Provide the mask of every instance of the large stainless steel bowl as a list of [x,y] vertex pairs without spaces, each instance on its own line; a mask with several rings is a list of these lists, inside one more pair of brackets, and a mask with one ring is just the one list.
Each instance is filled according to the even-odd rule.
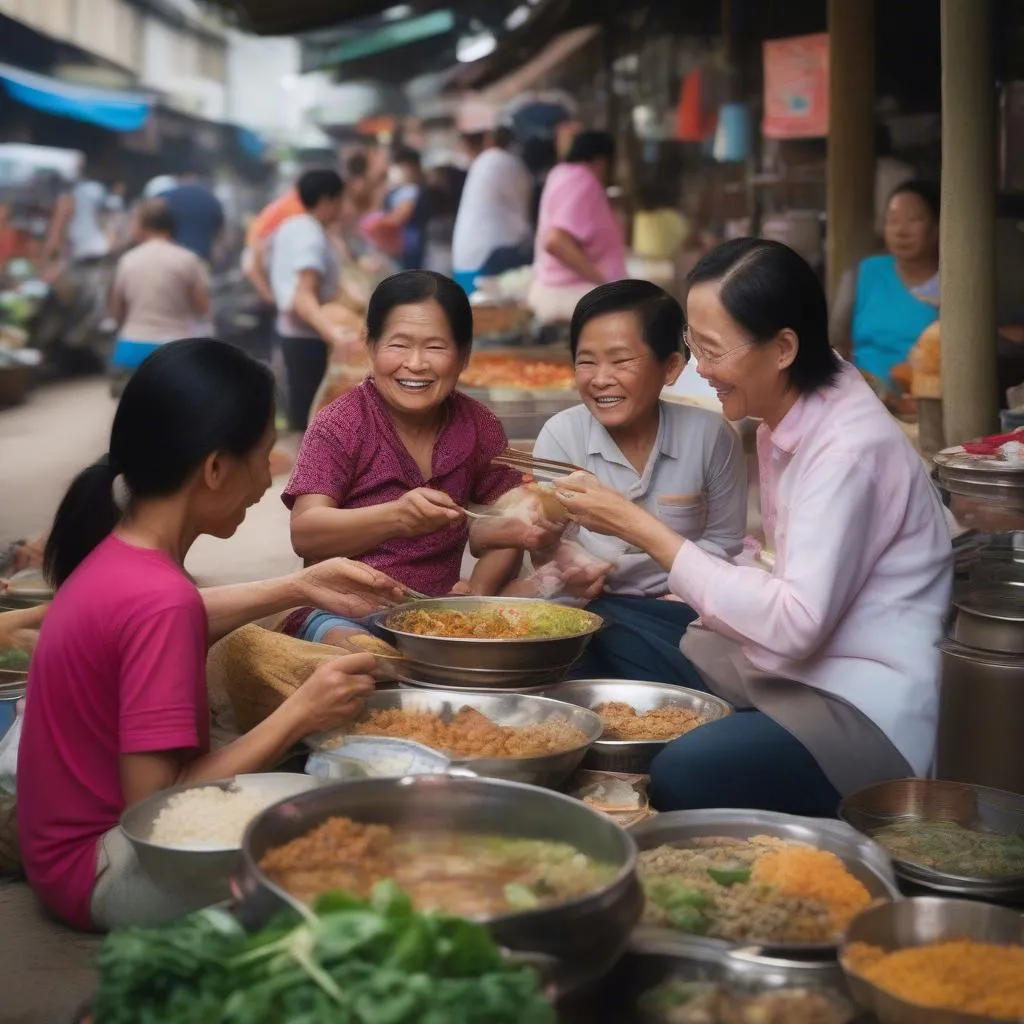
[[423,664],[407,659],[390,663],[391,671],[395,678],[405,684],[431,689],[490,691],[499,692],[536,692],[561,682],[572,666],[567,665],[534,669],[478,669],[452,666],[444,667]]
[[[858,792],[844,799],[839,810],[839,816],[863,834],[873,837],[881,828],[898,822],[915,821],[954,822],[967,828],[1024,838],[1024,796],[1000,790],[958,782],[909,778],[881,783]],[[1024,900],[1024,874],[999,878],[957,875],[894,857],[896,874],[913,884],[944,893],[1002,900]]]
[[587,628],[572,635],[551,638],[529,639],[510,639],[444,638],[424,636],[391,628],[387,622],[402,612],[417,610],[493,611],[497,608],[536,609],[551,608],[553,603],[534,599],[487,597],[450,597],[401,605],[373,617],[374,623],[407,658],[422,665],[456,669],[523,670],[543,670],[571,666],[583,653],[593,636],[603,626],[603,620],[592,612],[578,611]]
[[848,990],[842,970],[835,961],[796,961],[765,957],[743,950],[712,949],[699,943],[675,943],[670,948],[660,943],[634,940],[625,954],[612,970],[586,1008],[590,1010],[588,1019],[610,1024],[646,1024],[647,1018],[639,1004],[644,994],[665,981],[716,982],[734,991],[755,994],[785,988],[796,988],[823,991],[833,996],[840,1011],[847,1011],[844,1022],[864,1024]]
[[284,772],[243,775],[210,783],[177,786],[157,793],[127,809],[121,817],[120,826],[136,852],[140,865],[158,887],[181,901],[186,909],[200,908],[230,897],[230,878],[240,865],[241,844],[199,848],[158,844],[149,840],[156,818],[172,796],[191,790],[212,787],[223,789],[236,788],[255,791],[266,796],[268,805],[281,799],[316,787],[319,781],[306,775]]
[[[367,698],[360,721],[376,710],[399,709],[431,712],[448,721],[464,707],[472,707],[500,726],[522,726],[562,718],[580,730],[586,738],[585,743],[571,749],[537,757],[511,758],[452,758],[452,765],[467,768],[478,775],[529,783],[553,788],[565,781],[579,765],[587,751],[603,730],[601,719],[591,711],[548,698],[524,694],[463,692],[455,694],[441,691],[401,689],[375,692]],[[345,732],[339,731],[306,740],[315,749],[330,749]]]
[[956,939],[964,939],[1004,945],[1024,945],[1024,913],[976,901],[923,897],[873,907],[863,912],[852,921],[840,952],[840,959],[851,991],[858,1002],[876,1015],[880,1024],[984,1024],[989,1018],[965,1013],[915,1005],[886,992],[864,978],[848,965],[846,949],[852,942],[864,942],[890,951]]
[[[551,688],[547,693],[552,698],[592,710],[602,704],[613,701],[630,705],[641,714],[666,705],[693,710],[706,721],[718,720],[732,713],[732,705],[718,697],[685,687],[662,683],[601,679],[566,682]],[[599,738],[584,758],[583,767],[590,769],[642,774],[647,772],[653,759],[671,740],[636,741]]]
[[[845,823],[758,810],[709,809],[663,813],[632,828],[631,832],[641,851],[668,845],[685,848],[701,837],[718,836],[747,839],[757,835],[770,836],[805,844],[834,853],[842,860],[848,871],[864,885],[874,900],[897,900],[901,898],[891,863],[883,848]],[[835,955],[836,944],[763,943],[759,948],[762,953],[789,957]],[[698,939],[663,928],[643,926],[638,931],[638,937],[671,945],[675,940],[706,942],[719,948],[731,945],[718,939]]]
[[418,776],[413,778],[360,780],[326,787],[285,800],[264,812],[250,825],[243,842],[243,869],[236,886],[240,917],[248,928],[259,927],[284,906],[297,906],[296,900],[262,874],[257,863],[268,850],[300,837],[333,816],[345,816],[358,821],[414,828],[538,839],[570,843],[589,857],[618,868],[615,876],[607,886],[589,895],[558,906],[489,918],[485,922],[499,944],[511,950],[544,954],[558,959],[557,982],[562,990],[582,985],[602,975],[619,957],[642,910],[643,897],[636,875],[636,848],[631,838],[607,817],[566,796],[527,785],[490,779],[467,779],[448,776]]

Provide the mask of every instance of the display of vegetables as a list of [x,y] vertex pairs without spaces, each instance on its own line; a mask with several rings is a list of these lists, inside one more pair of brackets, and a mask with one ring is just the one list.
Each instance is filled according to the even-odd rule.
[[483,926],[446,915],[416,913],[409,899],[392,882],[382,882],[368,902],[338,892],[321,897],[304,916],[289,912],[256,934],[247,934],[232,914],[213,907],[161,928],[129,928],[109,934],[99,955],[100,985],[92,1010],[95,1024],[382,1024],[555,1024],[555,1011],[544,996],[535,971],[507,960]]

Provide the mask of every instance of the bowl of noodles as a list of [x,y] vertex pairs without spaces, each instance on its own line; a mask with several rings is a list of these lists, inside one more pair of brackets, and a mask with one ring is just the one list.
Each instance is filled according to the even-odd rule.
[[421,665],[443,668],[535,672],[539,670],[568,669],[583,653],[593,637],[603,625],[603,620],[593,613],[544,600],[489,597],[450,597],[414,602],[396,607],[375,617],[376,624],[407,659]]

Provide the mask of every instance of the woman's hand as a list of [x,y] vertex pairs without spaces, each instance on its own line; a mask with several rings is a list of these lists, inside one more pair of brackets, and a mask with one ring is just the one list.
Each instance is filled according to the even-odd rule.
[[288,701],[293,702],[305,735],[331,730],[342,726],[360,713],[364,705],[364,698],[374,691],[375,683],[372,674],[377,668],[376,659],[368,652],[341,656],[320,664]]
[[318,563],[299,572],[299,584],[304,604],[350,618],[361,618],[405,599],[405,589],[390,577],[358,562],[343,558],[332,558]]
[[462,519],[464,514],[450,496],[443,492],[425,488],[415,488],[393,503],[402,536],[411,537],[420,536],[432,533]]
[[565,593],[574,598],[590,601],[600,596],[604,589],[606,578],[614,567],[612,563],[598,560],[579,545],[574,543],[562,543],[555,554],[554,562],[559,572],[561,585]]
[[592,532],[628,540],[638,518],[646,513],[620,493],[602,483],[589,473],[577,472],[558,482],[556,495],[569,511],[574,521]]

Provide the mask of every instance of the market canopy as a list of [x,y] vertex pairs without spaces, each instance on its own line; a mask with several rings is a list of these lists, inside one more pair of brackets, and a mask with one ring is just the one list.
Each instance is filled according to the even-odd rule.
[[133,132],[141,129],[149,117],[154,101],[153,97],[143,93],[132,93],[84,86],[23,70],[10,65],[0,64],[0,81],[6,91],[14,100],[32,108],[52,115],[69,118],[97,125],[116,132]]
[[242,27],[261,35],[287,35],[312,31],[379,14],[388,7],[411,7],[416,15],[449,6],[449,0],[415,0],[407,5],[395,0],[392,4],[386,0],[205,0],[209,4],[233,11]]

